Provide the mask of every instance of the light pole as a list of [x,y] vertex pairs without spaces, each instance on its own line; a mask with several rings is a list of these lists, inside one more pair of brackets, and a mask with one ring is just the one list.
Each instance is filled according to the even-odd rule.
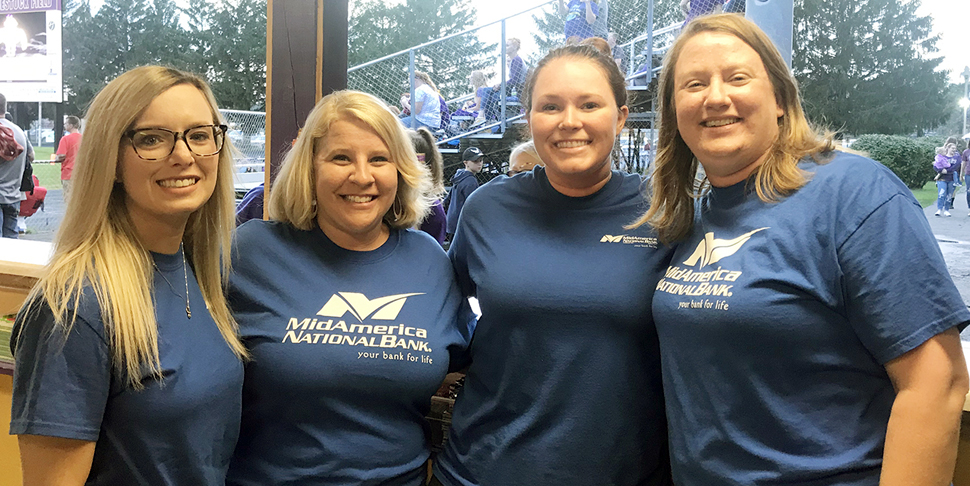
[[970,87],[970,66],[965,66],[964,70],[961,74],[965,81],[965,86],[964,97],[961,99],[960,104],[964,109],[963,128],[962,136],[967,133],[967,121],[967,108],[970,103],[970,92],[968,92],[968,87]]
[[959,104],[963,109],[963,129],[962,134],[966,135],[967,131],[967,111],[970,106],[970,99],[964,97],[959,100]]

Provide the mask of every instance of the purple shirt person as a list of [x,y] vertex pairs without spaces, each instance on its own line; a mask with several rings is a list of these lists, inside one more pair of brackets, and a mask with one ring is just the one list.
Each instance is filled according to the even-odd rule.
[[936,178],[936,182],[938,189],[937,211],[934,216],[951,216],[948,210],[952,208],[952,197],[954,189],[954,184],[960,171],[961,163],[961,158],[954,143],[948,143],[943,147],[943,152],[937,154],[933,165],[938,174]]

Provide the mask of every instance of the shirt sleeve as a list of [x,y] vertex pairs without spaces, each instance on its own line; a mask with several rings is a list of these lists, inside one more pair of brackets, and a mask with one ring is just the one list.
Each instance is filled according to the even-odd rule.
[[470,351],[470,344],[477,322],[477,318],[471,308],[467,298],[464,298],[460,293],[457,285],[453,285],[451,291],[452,298],[456,300],[457,305],[453,306],[457,308],[455,325],[459,336],[458,343],[449,348],[449,372],[453,372],[462,370],[471,364]]
[[839,247],[839,262],[842,267],[847,317],[861,341],[880,363],[884,364],[919,346],[930,338],[952,327],[964,328],[970,320],[970,314],[948,272],[942,254],[919,204],[913,198],[897,193],[866,216]]
[[45,301],[32,306],[29,313],[22,312],[17,319],[11,344],[15,359],[10,434],[26,434],[94,441],[98,439],[111,384],[111,367],[109,350],[101,332],[102,325],[93,326],[79,315],[68,332],[55,323],[53,313]]
[[454,268],[458,285],[462,295],[466,297],[472,297],[476,295],[476,287],[469,274],[468,259],[468,239],[466,234],[467,228],[467,223],[465,224],[459,224],[450,246],[448,254]]
[[67,147],[68,141],[66,136],[62,137],[58,144],[58,146],[55,153],[61,155],[66,155],[67,151]]

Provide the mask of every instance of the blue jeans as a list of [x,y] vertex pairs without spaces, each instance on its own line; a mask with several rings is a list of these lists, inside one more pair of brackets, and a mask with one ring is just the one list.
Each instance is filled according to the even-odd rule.
[[412,119],[411,115],[406,115],[402,114],[398,116],[405,128],[416,130],[421,127],[426,128],[433,133],[439,128],[435,127],[433,128],[430,126],[422,123],[415,118],[413,120],[413,128],[412,125]]
[[953,193],[954,189],[954,181],[945,181],[941,180],[936,182],[938,190],[937,209],[940,210],[949,210],[948,204],[949,200]]
[[11,204],[0,204],[0,210],[2,210],[2,232],[2,237],[18,239],[17,220],[19,213],[20,202]]

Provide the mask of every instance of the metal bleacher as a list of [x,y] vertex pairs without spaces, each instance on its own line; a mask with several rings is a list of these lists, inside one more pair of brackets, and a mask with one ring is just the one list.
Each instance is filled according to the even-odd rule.
[[[437,132],[439,149],[444,157],[446,182],[461,165],[461,153],[469,146],[479,147],[486,155],[486,164],[478,179],[483,182],[506,172],[509,153],[515,144],[528,139],[521,107],[515,98],[506,99],[506,40],[511,37],[522,38],[535,28],[536,22],[556,9],[559,1],[551,0],[495,21],[440,38],[352,67],[348,71],[348,88],[372,93],[383,99],[391,106],[397,106],[403,91],[410,90],[413,97],[415,69],[428,73],[452,112],[473,97],[468,82],[469,73],[476,69],[485,71],[491,78],[488,86],[498,86],[500,97],[500,116],[495,120],[472,126],[470,117],[453,117],[451,126]],[[654,79],[660,68],[660,58],[681,27],[681,23],[654,30],[654,0],[649,0],[639,25],[640,34],[613,48],[624,50],[629,93],[630,118],[614,151],[614,163],[617,168],[641,173],[649,168],[644,158],[649,160],[652,155],[643,153],[645,141],[652,140],[654,123],[653,102]],[[519,54],[532,67],[542,56],[543,52],[528,52],[524,48]],[[467,44],[477,41],[481,49],[472,55],[467,53]],[[610,0],[613,12],[620,12],[621,3],[633,0]]]

